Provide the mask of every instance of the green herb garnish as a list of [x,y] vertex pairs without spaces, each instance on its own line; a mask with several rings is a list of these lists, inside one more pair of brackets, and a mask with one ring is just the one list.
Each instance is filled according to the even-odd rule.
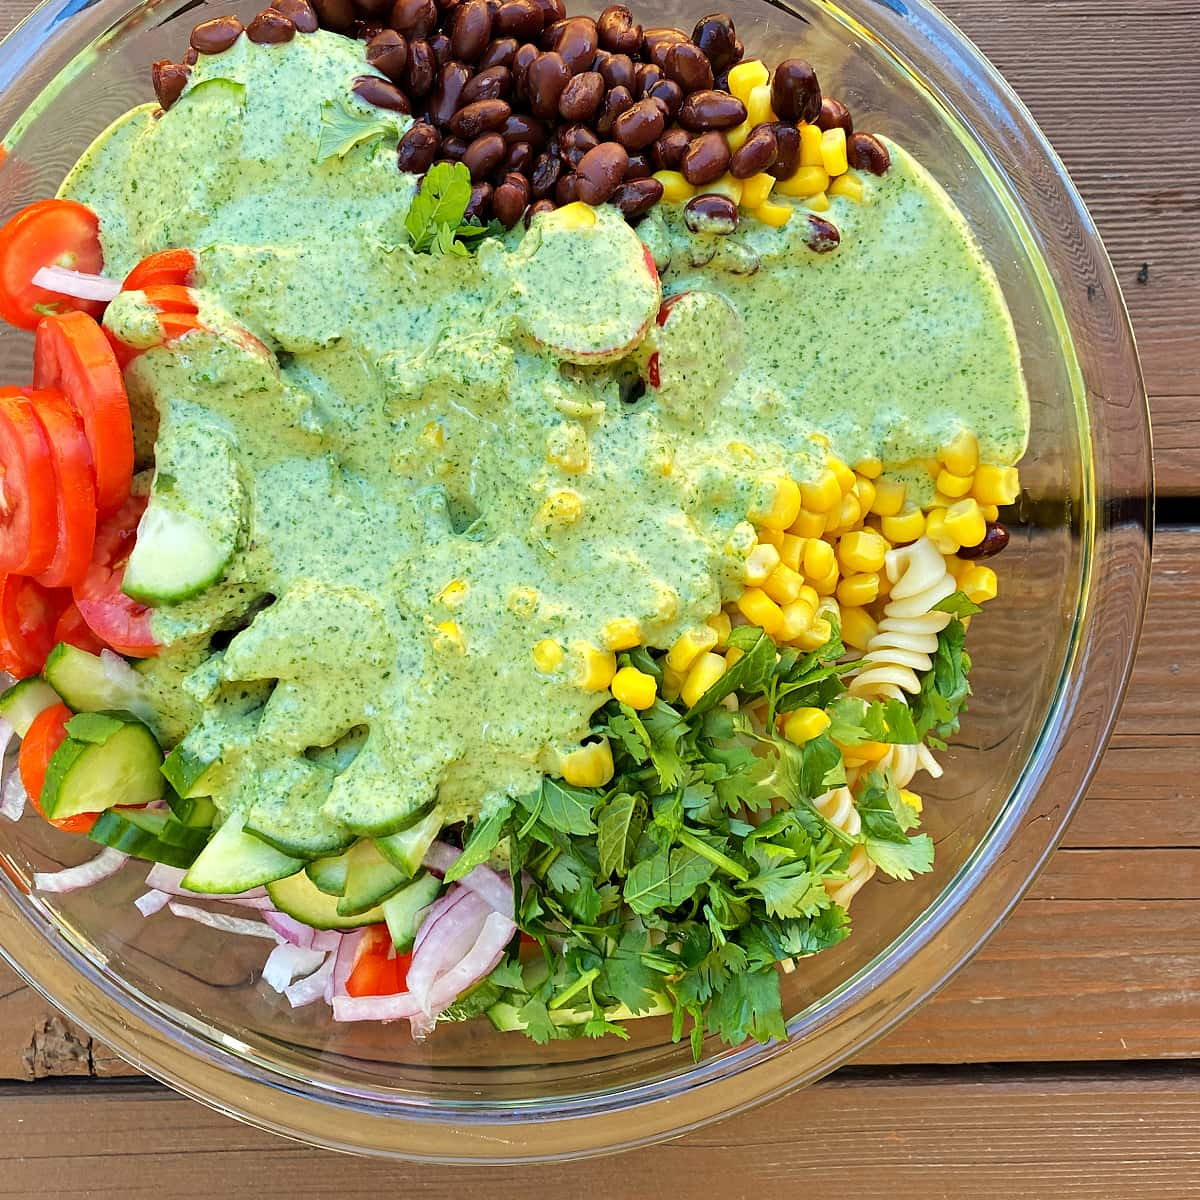
[[405,220],[405,227],[414,250],[418,252],[434,252],[466,256],[476,241],[500,231],[500,226],[494,222],[487,227],[463,220],[471,197],[471,182],[469,170],[462,163],[438,163],[433,165],[423,178]]

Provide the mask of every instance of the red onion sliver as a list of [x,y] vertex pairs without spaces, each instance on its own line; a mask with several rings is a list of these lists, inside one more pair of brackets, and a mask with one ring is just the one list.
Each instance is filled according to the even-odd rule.
[[105,848],[94,858],[77,866],[50,873],[35,873],[33,883],[36,890],[51,893],[66,893],[95,884],[117,873],[129,856],[112,848]]
[[362,937],[362,930],[356,930],[344,934],[335,953],[333,972],[326,990],[326,1000],[331,1003],[335,997],[346,995],[346,983],[353,969],[357,949]]
[[124,695],[120,706],[143,720],[149,721],[155,716],[155,711],[146,694],[146,686],[142,676],[137,673],[124,658],[107,648],[103,648],[99,653],[104,675]]
[[311,948],[315,950],[335,951],[339,948],[343,935],[334,930],[313,930]]
[[[249,908],[265,912],[273,909],[272,901],[267,897],[254,897],[246,895],[239,895],[235,896],[216,896],[208,897],[215,902],[227,905]],[[205,898],[202,894],[184,893],[189,896],[195,895],[199,899]]]
[[412,950],[414,954],[419,950],[428,933],[443,914],[473,893],[453,883],[448,890],[427,908],[416,933]]
[[134,904],[145,918],[158,912],[167,905],[170,899],[169,893],[152,889],[135,900]]
[[191,905],[170,901],[168,905],[170,911],[177,916],[232,934],[258,937],[274,941],[278,940],[274,931],[267,925],[260,922],[213,912]]
[[436,874],[443,875],[461,855],[462,851],[441,841],[434,841],[430,846],[424,857],[423,865]]
[[[511,917],[513,913],[513,891],[511,883],[503,878],[499,873],[484,865],[479,865],[455,882],[483,897],[493,909]],[[444,875],[461,855],[461,851],[443,842],[435,841],[430,847],[424,859],[424,865],[435,874]]]
[[400,1019],[417,1017],[421,1010],[411,992],[388,996],[366,996],[362,997],[336,996],[333,1001],[333,1020],[340,1022],[363,1021],[392,1021]]
[[32,284],[50,291],[80,299],[108,303],[121,292],[121,281],[95,274],[80,272],[57,266],[48,266],[37,269],[32,278]]
[[487,917],[473,946],[461,960],[437,979],[427,996],[423,1007],[428,1014],[435,1016],[455,1001],[461,993],[491,972],[500,960],[516,929],[514,922],[502,914],[493,911]]
[[314,973],[286,988],[284,994],[292,1008],[302,1007],[323,998],[333,974],[335,963],[335,955],[328,954],[323,965]]
[[425,1012],[430,1012],[427,998],[431,989],[440,977],[452,969],[473,947],[483,928],[485,921],[492,911],[485,900],[469,892],[464,899],[437,918],[414,954],[407,978],[409,989]]
[[4,782],[3,787],[0,791],[0,814],[14,822],[20,819],[26,806],[28,798],[17,767],[15,763]]
[[262,981],[277,992],[282,993],[290,986],[297,977],[308,976],[322,966],[325,960],[325,953],[298,947],[285,942],[278,945],[272,950],[262,968],[261,975]]
[[304,924],[285,914],[270,909],[263,912],[264,919],[277,935],[294,946],[306,949],[313,948],[313,936],[315,932],[310,926]]

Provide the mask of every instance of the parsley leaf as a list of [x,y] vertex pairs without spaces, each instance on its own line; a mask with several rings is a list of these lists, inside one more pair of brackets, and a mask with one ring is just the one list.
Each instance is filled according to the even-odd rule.
[[914,874],[926,873],[932,868],[934,856],[934,846],[928,835],[921,834],[898,843],[889,841],[869,840],[865,843],[866,854],[887,876],[903,881],[910,880]]
[[926,739],[937,748],[944,748],[946,739],[958,731],[960,714],[971,691],[968,679],[971,661],[964,648],[965,628],[961,620],[954,619],[939,633],[937,650],[933,656],[932,667],[921,677],[921,691],[912,701],[912,712],[915,731],[920,739]]
[[394,125],[353,111],[340,101],[326,100],[321,107],[319,140],[317,151],[317,161],[322,162],[331,158],[344,158],[355,146],[381,138],[395,132]]
[[681,847],[669,851],[663,850],[636,864],[627,877],[624,889],[624,900],[634,912],[640,915],[648,915],[656,909],[675,909],[692,898],[699,887],[709,879],[715,869],[714,864],[703,856],[689,849]]
[[501,227],[494,222],[485,227],[473,222],[463,222],[471,195],[471,181],[469,172],[463,164],[442,162],[433,165],[424,176],[405,219],[405,227],[414,250],[418,252],[433,252],[465,257],[471,244],[486,236],[495,234]]
[[896,743],[912,744],[918,741],[911,713],[906,703],[901,699],[888,698],[882,701],[870,701],[846,694],[838,697],[827,706],[826,710],[831,719],[828,736],[839,745],[851,747],[867,742]]
[[601,990],[623,1004],[633,1013],[650,1011],[661,998],[663,975],[647,965],[642,955],[646,942],[645,930],[632,927],[623,933],[616,947],[603,966],[600,980]]
[[760,1042],[786,1037],[778,975],[774,968],[751,972],[747,971],[730,976],[714,997],[706,1013],[707,1030],[735,1046],[750,1036]]
[[927,835],[909,837],[907,831],[918,823],[917,813],[901,799],[899,791],[890,777],[879,771],[872,771],[856,803],[862,822],[863,844],[868,856],[886,875],[903,880],[911,879],[913,873],[922,873],[931,869],[933,860],[933,843]]
[[754,855],[763,862],[762,868],[747,881],[739,885],[742,890],[752,890],[760,895],[767,910],[771,915],[784,918],[814,915],[830,902],[821,879],[810,871],[807,861],[796,860],[771,863],[760,849]]

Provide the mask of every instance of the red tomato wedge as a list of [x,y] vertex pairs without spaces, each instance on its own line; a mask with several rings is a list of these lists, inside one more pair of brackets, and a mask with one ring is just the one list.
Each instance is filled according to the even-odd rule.
[[37,327],[34,354],[34,387],[61,389],[81,416],[94,463],[98,512],[102,517],[119,509],[129,493],[134,463],[131,417],[120,366],[100,325],[82,312],[44,318]]
[[95,635],[84,620],[72,599],[57,621],[53,634],[53,644],[66,643],[92,654],[99,655],[106,647]]
[[97,521],[94,478],[90,450],[78,414],[59,391],[30,391],[27,396],[44,428],[50,448],[56,483],[57,533],[54,557],[48,568],[37,576],[37,581],[47,587],[73,586],[82,580],[91,560]]
[[62,612],[70,601],[70,593],[63,589],[52,590],[44,588],[33,580],[22,576],[9,575],[0,580],[0,666],[18,678],[25,678],[40,672],[47,656],[55,644],[55,629]]
[[130,496],[119,510],[102,522],[97,531],[92,563],[82,583],[74,588],[74,600],[82,617],[97,638],[120,654],[136,658],[152,657],[160,649],[150,631],[150,608],[125,595],[121,590],[126,564],[135,544],[137,525],[147,505],[146,497]]
[[356,952],[355,962],[346,984],[348,994],[352,997],[394,995],[406,991],[408,971],[412,960],[412,954],[394,955],[390,934],[384,924],[365,929]]
[[56,265],[86,273],[99,274],[103,266],[97,215],[85,206],[73,200],[49,199],[36,202],[21,210],[0,229],[0,315],[12,324],[25,329],[34,329],[46,313],[38,311],[36,306],[45,306],[52,312],[77,311],[95,316],[103,314],[105,303],[73,298],[33,285],[32,278],[40,268]]
[[0,388],[0,572],[37,574],[47,569],[54,558],[56,534],[56,510],[54,464],[46,433],[32,406],[18,388]]
[[123,283],[122,290],[145,290],[156,285],[191,285],[196,267],[196,257],[190,249],[169,249],[154,253],[145,258],[132,270]]
[[162,284],[145,287],[144,291],[147,301],[161,313],[197,314],[198,305],[190,288],[175,284]]
[[163,312],[159,318],[159,324],[162,331],[165,344],[169,344],[182,338],[191,332],[205,328],[195,313],[176,312]]
[[[21,779],[30,800],[39,813],[45,817],[40,798],[51,757],[67,737],[66,724],[74,715],[64,704],[58,704],[46,709],[35,718],[21,744],[18,763]],[[54,826],[69,832],[88,833],[96,823],[100,813],[83,813],[51,822]]]

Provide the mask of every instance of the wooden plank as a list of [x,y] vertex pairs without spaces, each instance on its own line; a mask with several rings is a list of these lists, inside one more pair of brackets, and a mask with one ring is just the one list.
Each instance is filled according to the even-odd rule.
[[393,1189],[428,1200],[487,1195],[494,1200],[548,1200],[587,1189],[613,1200],[696,1200],[805,1194],[816,1200],[835,1200],[851,1190],[900,1200],[1004,1196],[1010,1200],[1039,1200],[1065,1192],[1075,1200],[1183,1200],[1200,1195],[1200,1076],[1195,1069],[1166,1066],[1121,1072],[909,1072],[886,1075],[845,1074],[784,1100],[666,1144],[603,1160],[504,1167],[408,1167],[312,1151],[241,1125],[148,1084],[94,1084],[0,1092],[0,1119],[5,1135],[0,1151],[0,1197],[56,1196],[57,1200],[89,1200],[117,1193],[125,1200],[207,1200],[216,1195],[236,1200],[296,1194],[370,1200]]

